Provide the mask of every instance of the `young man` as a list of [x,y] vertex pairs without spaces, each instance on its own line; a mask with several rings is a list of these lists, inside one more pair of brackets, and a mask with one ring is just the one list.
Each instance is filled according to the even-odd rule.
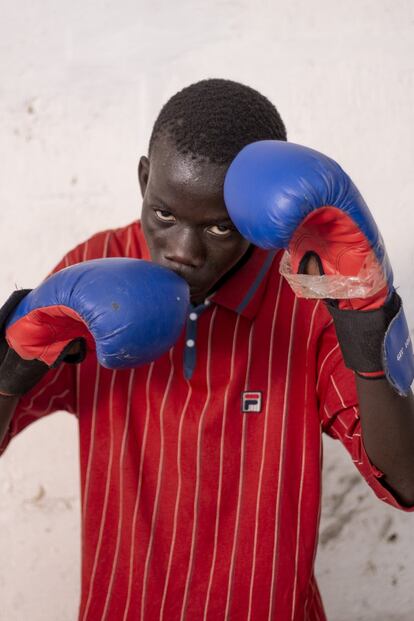
[[[150,363],[129,370],[110,370],[99,365],[92,350],[80,364],[63,363],[48,372],[35,368],[40,378],[23,396],[2,396],[0,415],[4,429],[11,418],[2,447],[28,424],[59,409],[78,416],[80,440],[82,515],[82,589],[79,620],[145,620],[320,620],[325,618],[313,571],[317,540],[321,485],[321,429],[344,444],[360,472],[381,499],[404,510],[414,503],[414,408],[412,396],[400,398],[383,378],[373,382],[357,376],[344,365],[333,323],[322,301],[298,299],[279,273],[281,252],[268,252],[248,243],[233,226],[224,203],[223,182],[230,163],[245,145],[262,140],[286,141],[285,127],[272,103],[251,88],[225,80],[205,80],[184,89],[167,102],[154,125],[147,157],[141,157],[138,174],[143,200],[141,222],[99,233],[67,254],[54,271],[91,259],[107,257],[147,258],[176,272],[189,283],[192,304],[183,333],[168,353]],[[25,375],[25,362],[19,361],[20,377]]]

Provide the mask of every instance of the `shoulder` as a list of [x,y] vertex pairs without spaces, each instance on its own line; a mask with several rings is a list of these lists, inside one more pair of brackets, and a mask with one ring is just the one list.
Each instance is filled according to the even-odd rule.
[[79,244],[67,253],[52,271],[52,273],[71,265],[85,261],[100,258],[115,257],[148,258],[148,253],[142,231],[140,221],[136,220],[124,226],[117,228],[100,231],[94,234]]

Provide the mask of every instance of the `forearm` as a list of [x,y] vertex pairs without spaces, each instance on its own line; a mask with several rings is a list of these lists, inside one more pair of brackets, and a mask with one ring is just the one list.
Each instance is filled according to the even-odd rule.
[[396,493],[404,505],[414,505],[414,397],[411,390],[406,398],[399,396],[385,378],[377,381],[363,379],[356,375],[356,384],[358,393],[363,442],[367,453],[373,464],[384,473],[387,485]]
[[0,444],[1,444],[6,434],[15,411],[20,397],[16,396],[8,397],[0,395]]

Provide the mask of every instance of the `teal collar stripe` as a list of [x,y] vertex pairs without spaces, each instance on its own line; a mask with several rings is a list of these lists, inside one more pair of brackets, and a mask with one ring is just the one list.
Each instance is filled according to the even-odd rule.
[[271,264],[276,253],[276,251],[270,251],[268,255],[260,270],[244,298],[236,309],[236,312],[239,314],[243,313],[243,312],[253,297],[259,287],[269,268]]

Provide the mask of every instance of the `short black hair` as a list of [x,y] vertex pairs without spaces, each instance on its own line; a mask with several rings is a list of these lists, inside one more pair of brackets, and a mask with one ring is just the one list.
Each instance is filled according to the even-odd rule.
[[157,138],[161,135],[168,136],[173,142],[179,153],[191,155],[194,160],[205,160],[220,165],[230,163],[243,147],[253,142],[266,139],[283,140],[287,139],[285,126],[275,106],[264,96],[252,88],[237,82],[223,79],[205,79],[186,87],[171,97],[163,107],[155,122],[149,142],[149,156]]

